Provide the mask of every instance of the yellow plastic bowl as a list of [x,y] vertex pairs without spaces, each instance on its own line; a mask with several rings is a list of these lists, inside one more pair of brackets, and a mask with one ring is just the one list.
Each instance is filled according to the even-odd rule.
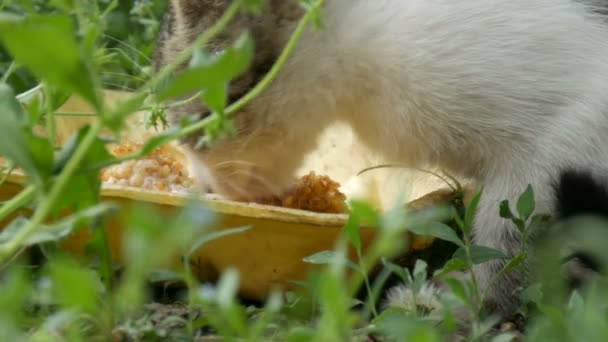
[[[313,265],[303,262],[303,258],[324,250],[333,249],[348,218],[346,214],[323,214],[271,206],[245,203],[202,197],[201,200],[206,207],[219,215],[216,229],[229,229],[249,225],[251,229],[239,234],[231,235],[212,241],[195,252],[193,258],[202,267],[192,270],[201,281],[215,281],[222,272],[229,268],[236,268],[241,274],[241,283],[240,294],[246,298],[263,299],[274,289],[293,290],[292,281],[305,280]],[[188,196],[184,194],[148,191],[139,189],[108,187],[103,186],[101,200],[121,204],[145,203],[153,205],[158,211],[170,216],[176,215],[188,200]],[[119,263],[123,260],[122,252],[122,238],[123,223],[117,217],[108,221],[107,228],[113,261]],[[89,229],[80,229],[62,242],[62,248],[76,255],[83,255],[85,246],[90,237]],[[411,209],[418,209],[451,201],[454,197],[452,191],[437,191],[408,204]],[[22,174],[12,174],[0,188],[0,200],[5,201],[20,192],[26,179]],[[361,232],[364,251],[372,243],[375,236],[374,228],[363,227]],[[433,240],[429,237],[414,236],[411,248],[417,250],[427,248]],[[0,230],[4,228],[15,215],[0,222]],[[350,250],[352,260],[356,260],[354,251]],[[29,211],[21,211],[21,215],[31,215]]]

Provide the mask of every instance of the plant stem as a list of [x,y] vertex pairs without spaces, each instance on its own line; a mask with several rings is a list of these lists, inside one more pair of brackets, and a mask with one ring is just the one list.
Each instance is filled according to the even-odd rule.
[[[444,177],[433,171],[423,169],[414,167],[410,167],[406,165],[402,164],[384,164],[365,168],[357,173],[356,175],[359,176],[366,172],[384,168],[394,168],[407,169],[407,170],[411,169],[425,173],[427,173],[435,176],[444,182],[455,192],[459,193],[462,191],[462,187],[458,180],[452,176],[451,176],[445,172],[446,177]],[[454,182],[454,184],[450,183],[446,178]]]
[[475,315],[471,322],[472,329],[474,329],[475,325],[479,318],[481,311],[483,296],[480,297],[479,289],[474,268],[474,264],[472,259],[471,248],[471,238],[467,232],[463,230],[463,234],[465,245],[465,253],[467,260],[468,265],[470,265],[470,274],[471,282],[473,286],[474,295],[475,297],[473,305],[474,305]]
[[472,258],[471,251],[469,244],[468,243],[464,246],[466,246],[465,251],[467,259],[467,261],[471,267],[471,280],[474,287],[475,292],[477,293],[478,289],[478,286],[476,278],[474,273],[472,269],[473,267],[473,262]]
[[357,253],[361,270],[363,271],[362,274],[368,295],[371,300],[370,305],[370,307],[373,317],[377,317],[378,313],[376,309],[376,300],[373,293],[372,289],[367,272],[367,267],[364,259],[363,258],[362,254],[360,249],[357,249]]
[[33,199],[36,192],[36,185],[31,185],[21,191],[20,193],[13,197],[3,205],[0,208],[0,221],[4,220],[6,217],[25,205],[27,204]]
[[[103,278],[104,284],[109,293],[114,289],[114,273],[112,256],[108,233],[105,226],[101,220],[97,219],[94,225],[94,239],[96,239],[99,244],[97,245],[100,262],[100,273]],[[108,335],[111,335],[111,331],[115,325],[115,304],[109,297],[107,302],[109,307],[107,311],[107,318],[108,322],[107,326],[108,330]]]
[[7,83],[8,80],[16,68],[16,64],[13,60],[5,72],[2,78],[1,82],[3,83]]
[[[354,296],[356,292],[361,286],[362,283],[368,282],[367,276],[376,264],[383,256],[380,252],[378,246],[378,242],[376,242],[359,262],[360,268],[360,272],[354,272],[350,279],[351,291],[350,295]],[[364,285],[368,286],[367,284]]]
[[102,127],[100,122],[94,122],[90,128],[87,134],[83,139],[70,160],[66,163],[65,167],[49,191],[48,195],[35,212],[28,224],[17,232],[13,238],[0,248],[0,264],[3,264],[14,252],[20,248],[30,235],[34,233],[39,226],[46,218],[61,195],[66,186],[80,165],[83,159],[86,155],[93,144]]
[[44,88],[44,96],[49,100],[45,101],[46,103],[46,113],[45,117],[47,130],[50,141],[54,143],[56,140],[56,128],[54,114],[54,109],[51,102],[51,96],[49,88]]
[[17,95],[16,97],[19,102],[24,103],[28,103],[31,98],[36,95],[40,93],[43,89],[43,84],[41,83],[36,86],[24,92]]
[[[270,70],[260,82],[244,96],[231,105],[225,110],[224,115],[228,116],[240,110],[263,92],[274,80],[293,52],[294,49],[311,19],[316,9],[323,5],[324,0],[317,0],[312,7],[300,21],[297,27],[279,57]],[[181,129],[179,135],[184,136],[189,135],[206,127],[210,122],[214,121],[219,114],[215,111],[212,115],[196,123],[190,125]]]
[[8,179],[12,173],[15,169],[15,166],[11,163],[5,166],[0,169],[0,172],[4,173],[4,174],[0,180],[0,186],[4,184]]
[[52,115],[57,116],[79,116],[90,117],[94,117],[98,116],[98,114],[94,112],[56,112]]
[[169,109],[189,104],[191,102],[199,99],[202,92],[198,91],[200,92],[198,92],[192,96],[183,100],[178,101],[163,105],[158,107],[154,106],[145,106],[141,108],[140,107],[140,111],[150,111],[159,108],[159,107],[163,109]]
[[192,335],[194,334],[194,322],[190,316],[194,307],[195,300],[196,298],[195,294],[195,290],[196,282],[191,272],[190,261],[190,255],[186,255],[188,256],[184,257],[185,280],[188,291],[188,308],[189,314],[187,324],[187,329],[189,334]]

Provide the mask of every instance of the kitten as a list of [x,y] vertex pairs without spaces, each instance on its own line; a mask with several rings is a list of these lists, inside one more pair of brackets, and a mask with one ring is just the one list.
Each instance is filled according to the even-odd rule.
[[[529,183],[534,187],[538,212],[552,213],[555,209],[555,194],[552,185],[564,169],[572,168],[585,170],[604,183],[608,169],[608,32],[595,1],[568,0],[329,0],[324,7],[324,30],[306,32],[279,76],[263,94],[235,116],[236,135],[199,150],[194,148],[195,136],[185,142],[190,143],[189,158],[196,167],[200,182],[209,185],[213,191],[234,198],[256,197],[283,191],[292,181],[294,171],[313,147],[323,128],[336,121],[349,123],[363,142],[389,162],[418,167],[438,167],[461,177],[475,180],[485,188],[474,224],[474,239],[477,244],[499,249],[512,256],[518,252],[520,235],[512,224],[498,215],[499,202],[507,198],[513,204]],[[256,45],[256,56],[253,67],[230,87],[231,100],[243,94],[261,78],[278,55],[303,12],[294,1],[269,0],[261,16],[241,16],[207,48],[218,51],[235,38],[245,26],[252,30]],[[164,65],[221,15],[229,2],[218,0],[172,0],[156,55],[156,68]],[[505,315],[514,312],[518,306],[519,272],[508,274],[489,289],[489,305]],[[483,288],[502,266],[502,261],[478,265],[478,281]],[[204,105],[197,103],[176,110],[171,114],[174,124],[188,113],[198,113],[200,118],[209,114]]]

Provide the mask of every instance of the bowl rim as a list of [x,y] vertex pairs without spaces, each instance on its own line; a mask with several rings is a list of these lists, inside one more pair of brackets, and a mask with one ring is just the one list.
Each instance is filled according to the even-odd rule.
[[[114,198],[145,202],[155,204],[177,207],[183,206],[192,200],[199,201],[208,209],[213,212],[225,215],[237,216],[255,219],[265,219],[290,223],[327,227],[342,227],[347,223],[349,215],[347,213],[341,214],[319,213],[303,210],[246,202],[239,202],[225,199],[213,194],[200,194],[184,192],[173,192],[152,190],[126,186],[102,183],[101,192],[101,198],[108,200]],[[21,185],[27,184],[28,178],[21,170],[14,170],[9,174],[0,170],[0,177],[6,177],[6,182]]]

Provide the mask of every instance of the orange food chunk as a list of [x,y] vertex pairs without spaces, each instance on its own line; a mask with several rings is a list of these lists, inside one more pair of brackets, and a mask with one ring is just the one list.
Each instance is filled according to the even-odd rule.
[[334,181],[327,176],[323,176],[317,175],[314,171],[300,178],[293,188],[281,197],[273,197],[260,200],[259,203],[322,213],[344,213],[346,210],[346,197],[339,189],[340,184]]

